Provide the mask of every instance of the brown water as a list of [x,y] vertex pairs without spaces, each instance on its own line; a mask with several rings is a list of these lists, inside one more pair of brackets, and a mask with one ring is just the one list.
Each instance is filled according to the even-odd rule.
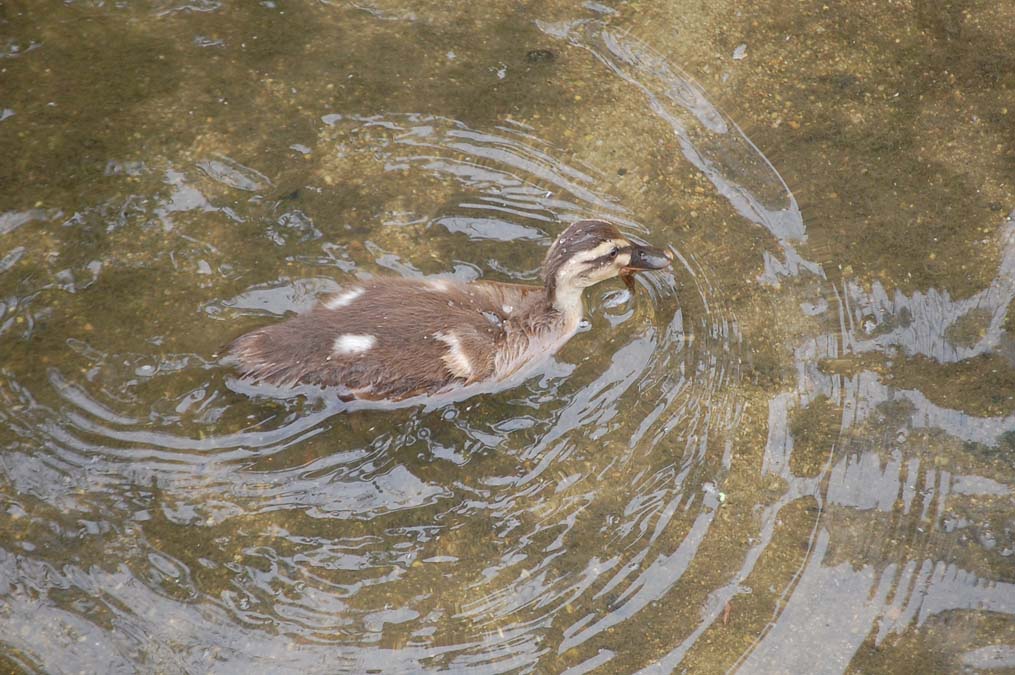
[[[30,0],[0,3],[0,425],[0,667],[23,672],[540,672],[986,672],[1015,670],[1015,249],[1015,4],[980,1],[478,3],[377,0]],[[508,390],[441,405],[346,410],[332,400],[254,392],[216,361],[220,345],[368,274],[435,275],[535,282],[542,254],[567,221],[598,216],[678,253],[673,272],[641,276],[633,298],[617,281],[590,290],[587,326],[539,374]]]

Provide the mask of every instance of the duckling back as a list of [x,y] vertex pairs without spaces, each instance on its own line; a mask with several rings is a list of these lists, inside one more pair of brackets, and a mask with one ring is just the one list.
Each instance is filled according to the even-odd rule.
[[337,388],[339,395],[347,398],[397,400],[419,395],[432,394],[494,378],[496,355],[508,342],[508,328],[515,306],[525,302],[538,287],[477,283],[469,284],[447,280],[374,279],[345,289],[306,314],[245,334],[229,345],[229,355],[236,361],[243,375],[253,380],[281,386],[308,384]]

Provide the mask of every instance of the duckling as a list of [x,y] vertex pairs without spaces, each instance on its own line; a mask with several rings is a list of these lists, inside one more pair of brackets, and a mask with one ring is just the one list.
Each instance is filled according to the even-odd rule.
[[227,349],[244,378],[284,387],[307,384],[334,389],[342,400],[398,401],[417,396],[456,394],[468,387],[498,383],[527,370],[554,353],[575,334],[583,315],[583,290],[618,275],[633,290],[631,275],[638,271],[662,269],[672,263],[672,253],[630,241],[614,225],[598,220],[582,220],[567,227],[551,246],[541,267],[542,286],[484,281],[464,282],[443,278],[414,279],[377,278],[352,284],[307,313],[238,337]]

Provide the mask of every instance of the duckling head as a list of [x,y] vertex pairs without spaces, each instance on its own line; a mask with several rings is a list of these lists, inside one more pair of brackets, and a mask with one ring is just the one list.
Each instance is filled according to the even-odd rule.
[[584,289],[600,282],[620,275],[630,289],[634,287],[630,276],[639,271],[661,269],[671,264],[673,257],[671,252],[633,242],[610,223],[597,220],[583,220],[571,224],[556,240],[548,252],[542,268],[542,275],[550,302],[559,309],[572,311],[576,305],[580,308],[581,293]]

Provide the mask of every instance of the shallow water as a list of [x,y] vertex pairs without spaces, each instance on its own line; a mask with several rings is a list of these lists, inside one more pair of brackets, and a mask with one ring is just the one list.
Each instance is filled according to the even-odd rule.
[[[1015,670],[1015,318],[1008,315],[1015,291],[1015,5],[971,2],[731,3],[516,3],[172,0],[39,2],[0,4],[0,236],[0,666],[22,672],[937,672]],[[537,283],[539,260],[567,222],[595,215],[676,253],[674,269],[640,276],[634,296],[614,281],[587,292],[588,325],[534,376],[512,388],[455,402],[351,409],[325,397],[254,390],[217,361],[220,347],[244,331],[314,305],[316,299],[366,275],[446,275]]]

